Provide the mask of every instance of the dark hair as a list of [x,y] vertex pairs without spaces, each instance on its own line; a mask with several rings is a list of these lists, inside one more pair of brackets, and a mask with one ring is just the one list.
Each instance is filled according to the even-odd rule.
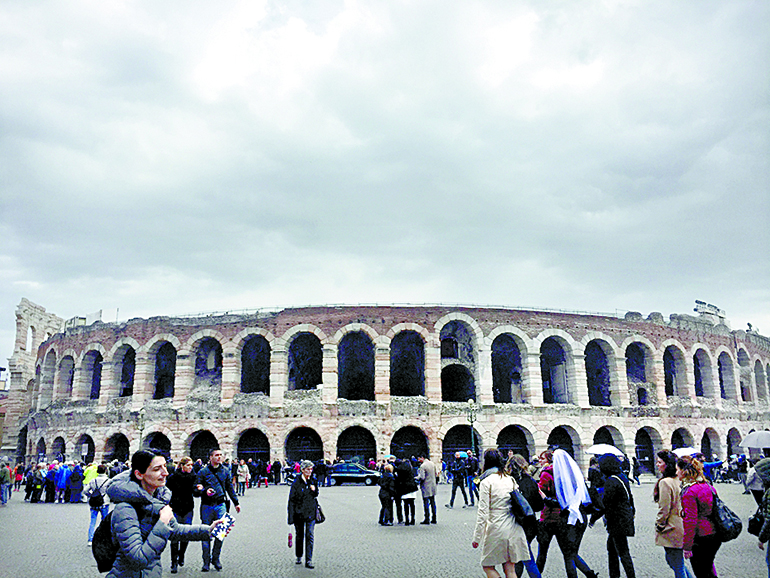
[[97,466],[97,474],[102,474],[106,473],[107,469],[107,468],[105,465],[101,464]]
[[554,463],[553,462],[553,451],[551,450],[545,450],[539,455],[539,459],[544,459],[550,464]]
[[135,476],[135,471],[138,471],[143,474],[145,473],[155,457],[163,457],[161,453],[153,450],[139,450],[134,453],[131,459],[131,468],[130,479],[135,482],[139,483],[139,480]]
[[664,461],[666,465],[664,472],[662,474],[663,477],[677,477],[676,466],[677,461],[678,457],[670,450],[665,450],[665,449],[657,453],[657,457]]
[[219,451],[221,451],[219,447],[214,447],[209,450],[208,456],[210,459],[214,452]]
[[497,448],[489,448],[484,453],[484,465],[483,469],[484,471],[488,470],[492,468],[497,468],[502,473],[503,471],[504,461],[502,456],[500,452]]

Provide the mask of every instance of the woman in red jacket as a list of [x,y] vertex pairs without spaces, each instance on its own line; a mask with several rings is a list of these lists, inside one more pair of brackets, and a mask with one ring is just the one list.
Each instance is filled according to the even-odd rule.
[[714,493],[713,489],[704,476],[702,464],[697,460],[689,456],[679,457],[677,464],[677,474],[682,484],[681,491],[681,499],[683,511],[684,537],[683,546],[685,558],[689,558],[696,578],[716,578],[716,572],[714,566],[714,559],[721,543],[717,535],[711,518],[714,501]]

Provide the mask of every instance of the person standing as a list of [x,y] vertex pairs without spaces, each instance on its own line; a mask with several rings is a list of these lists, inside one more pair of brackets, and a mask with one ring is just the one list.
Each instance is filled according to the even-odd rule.
[[[223,464],[224,458],[223,452],[217,447],[209,451],[209,463],[198,472],[195,494],[201,496],[200,516],[202,524],[211,524],[215,521],[223,518],[228,509],[226,505],[228,496],[232,501],[238,514],[241,510],[237,494],[233,488],[231,472],[228,467]],[[201,541],[203,562],[202,571],[207,573],[211,564],[218,570],[222,569],[220,555],[223,542],[216,539],[212,548],[210,539]]]
[[[171,498],[169,504],[172,508],[176,521],[180,524],[190,525],[192,523],[194,507],[194,492],[197,476],[193,471],[193,462],[190,457],[184,456],[179,461],[173,474],[168,477],[166,485],[171,492]],[[189,542],[185,541],[171,540],[171,573],[176,573],[179,566],[184,566],[185,560],[185,555]]]
[[766,547],[766,543],[770,540],[770,458],[764,458],[755,463],[755,469],[757,474],[762,480],[764,484],[765,490],[760,506],[760,510],[764,518],[764,523],[758,535],[758,547],[762,550],[766,550],[766,561],[768,568],[768,574],[770,577],[770,546]]
[[421,524],[437,524],[435,497],[437,489],[437,474],[435,464],[425,457],[421,455],[418,459],[420,466],[418,472],[418,479],[420,486],[424,510],[424,518]]
[[475,481],[476,476],[479,472],[479,461],[473,453],[469,453],[469,456],[466,462],[466,476],[469,496],[470,498],[470,506],[473,507],[478,499],[479,491]]
[[318,480],[312,475],[313,469],[313,462],[304,459],[300,464],[300,475],[296,476],[290,490],[287,509],[288,513],[288,525],[294,525],[295,531],[295,543],[296,565],[302,564],[303,548],[305,557],[305,566],[311,569],[315,567],[312,560],[314,549],[314,530],[316,522],[316,514],[318,506],[317,498],[319,494]]
[[466,493],[465,486],[467,468],[465,460],[461,457],[460,452],[457,452],[450,467],[453,482],[451,496],[449,504],[445,504],[447,508],[453,508],[454,501],[456,492],[458,488],[460,489],[465,502],[464,507],[468,507],[468,497]]
[[107,475],[107,467],[101,464],[97,468],[97,476],[90,481],[85,487],[84,494],[87,498],[90,509],[91,519],[88,532],[88,545],[91,545],[97,522],[97,518],[101,515],[100,521],[108,515],[109,507],[106,500],[107,493],[106,492],[111,480]]
[[236,471],[237,480],[238,486],[238,493],[240,496],[244,496],[247,487],[249,483],[250,477],[250,472],[247,464],[246,463],[245,459],[241,459]]
[[280,460],[276,459],[272,465],[272,471],[275,485],[280,485],[281,481],[281,475],[282,465]]
[[395,479],[393,473],[393,464],[387,463],[381,476],[379,482],[380,489],[378,495],[381,505],[379,516],[379,524],[385,526],[393,526],[393,499],[395,495]]
[[716,578],[716,572],[714,566],[714,559],[722,543],[717,535],[711,518],[714,502],[714,490],[703,475],[703,468],[700,462],[689,456],[682,456],[677,461],[677,475],[682,484],[681,495],[684,531],[683,546],[685,558],[690,559],[695,578]]
[[11,488],[11,473],[5,461],[0,462],[0,489],[1,497],[0,502],[2,506],[6,505],[10,496]]
[[666,563],[672,568],[675,578],[692,578],[684,562],[683,546],[684,530],[681,512],[680,482],[677,476],[676,467],[677,457],[671,450],[663,450],[657,453],[656,467],[661,476],[655,486],[653,494],[654,501],[658,503],[658,512],[655,524],[655,545],[664,547]]
[[599,465],[601,472],[605,477],[604,489],[602,501],[608,535],[607,544],[609,575],[614,578],[620,577],[620,561],[628,578],[635,578],[635,571],[628,544],[628,537],[635,535],[634,523],[635,511],[633,497],[630,490],[630,484],[627,478],[621,471],[621,464],[617,457],[611,454],[599,457]]
[[399,524],[402,522],[402,501],[405,525],[414,525],[415,521],[415,500],[417,488],[413,468],[408,458],[397,461],[395,469],[395,494],[396,512]]

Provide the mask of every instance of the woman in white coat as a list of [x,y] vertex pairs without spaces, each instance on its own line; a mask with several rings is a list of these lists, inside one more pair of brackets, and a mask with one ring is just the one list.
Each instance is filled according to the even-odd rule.
[[506,578],[515,578],[514,566],[516,562],[524,562],[530,577],[537,578],[541,576],[530,553],[524,530],[515,520],[511,512],[511,492],[516,486],[515,480],[504,472],[504,460],[498,449],[488,449],[484,454],[484,464],[479,486],[479,499],[476,524],[472,544],[473,548],[482,547],[481,564],[487,578],[501,578],[495,566],[502,564]]

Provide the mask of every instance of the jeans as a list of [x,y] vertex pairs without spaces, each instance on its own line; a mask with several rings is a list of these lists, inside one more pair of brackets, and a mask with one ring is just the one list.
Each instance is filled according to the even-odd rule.
[[458,488],[461,490],[466,506],[468,505],[468,499],[462,477],[458,476],[457,483],[453,483],[451,497],[449,506],[453,506],[456,492]]
[[620,563],[622,563],[627,578],[635,578],[635,572],[628,545],[628,541],[626,535],[615,535],[609,534],[607,543],[609,574],[610,578],[620,578]]
[[567,524],[567,519],[563,518],[558,522],[539,522],[538,527],[538,547],[537,567],[542,574],[551,540],[555,536],[564,559],[565,571],[568,578],[577,578],[577,568],[586,576],[592,576],[596,575],[578,554],[580,544],[586,528],[586,522],[573,525]]
[[304,546],[306,564],[312,561],[314,541],[314,528],[316,523],[314,519],[306,521],[305,520],[295,516],[294,524],[295,530],[295,553],[297,558],[301,560],[303,553],[303,544]]
[[529,560],[517,562],[515,564],[515,575],[520,578],[523,574],[523,570],[526,569],[530,578],[541,578],[541,574],[534,559],[531,548],[531,546],[528,542]]
[[696,536],[693,545],[691,561],[693,572],[696,578],[716,578],[716,574],[713,565],[715,556],[722,543],[716,535],[716,534],[705,536]]
[[[184,556],[189,542],[185,541],[171,541],[171,566],[175,568],[180,560],[184,563]],[[193,516],[193,512],[191,511],[185,514],[174,513],[174,516],[178,524],[184,524],[188,525],[192,523]]]
[[[214,538],[213,550],[211,546],[212,539],[201,541],[202,549],[203,566],[208,568],[212,561],[219,563],[221,550],[223,542]],[[200,511],[201,524],[210,524],[214,521],[222,518],[226,512],[226,507],[223,502],[222,504],[205,505],[201,504]]]
[[88,534],[88,542],[92,542],[96,527],[97,519],[98,515],[101,514],[101,520],[103,520],[107,515],[109,511],[109,506],[110,505],[106,504],[98,508],[91,508],[91,517],[89,529]]
[[692,575],[685,564],[683,549],[665,547],[665,556],[667,564],[673,569],[675,578],[692,578]]
[[478,489],[476,485],[473,480],[474,480],[474,476],[470,475],[467,478],[468,489],[470,497],[470,505],[474,505],[476,500],[478,500]]
[[[11,485],[4,483],[0,485],[0,491],[1,495],[0,498],[3,505],[7,504],[10,497]],[[0,466],[1,468],[5,466]]]
[[[424,517],[424,523],[431,521],[432,523],[436,523],[436,511],[435,496],[431,496],[429,497],[423,497]],[[432,512],[432,518],[430,517]]]
[[393,524],[393,499],[389,497],[382,497],[382,495],[379,499],[381,503],[381,507],[379,515],[379,524]]

